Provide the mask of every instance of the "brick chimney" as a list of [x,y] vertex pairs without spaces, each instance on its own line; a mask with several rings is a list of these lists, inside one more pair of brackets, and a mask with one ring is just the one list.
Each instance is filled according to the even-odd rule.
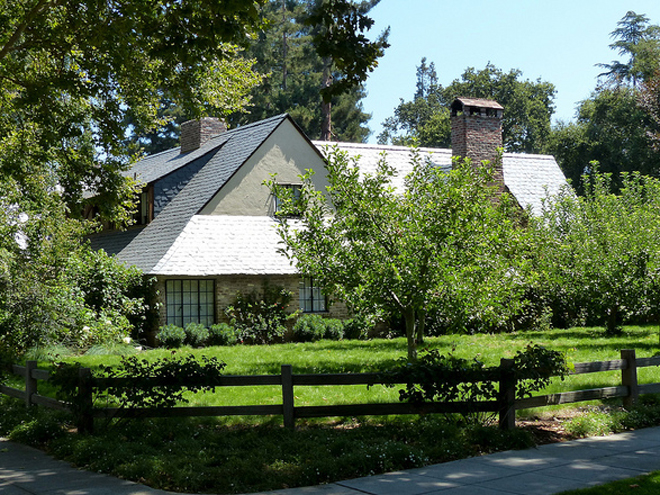
[[[456,98],[451,106],[451,129],[452,155],[464,158],[470,158],[474,164],[478,164],[482,161],[487,160],[493,164],[497,157],[497,148],[502,148],[502,125],[503,107],[493,100],[465,98]],[[501,164],[497,165],[494,180],[503,184],[503,172]]]
[[181,124],[181,133],[180,137],[181,155],[197,149],[204,144],[210,139],[227,131],[227,127],[224,121],[218,118],[210,117],[204,117],[204,118],[187,121]]

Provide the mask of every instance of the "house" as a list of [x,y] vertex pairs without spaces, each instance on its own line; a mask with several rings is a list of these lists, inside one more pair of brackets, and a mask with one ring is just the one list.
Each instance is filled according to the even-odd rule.
[[[237,293],[259,290],[264,283],[285,287],[293,292],[296,309],[342,318],[348,317],[346,306],[340,302],[329,305],[322,292],[311,280],[301,279],[291,262],[277,250],[281,247],[274,216],[278,203],[264,184],[275,173],[280,184],[296,187],[305,169],[315,169],[314,184],[318,190],[326,187],[323,153],[334,145],[354,156],[360,155],[360,168],[366,171],[373,170],[382,152],[387,153],[388,161],[400,171],[394,181],[401,181],[410,170],[409,149],[404,147],[344,143],[310,142],[288,115],[281,115],[228,131],[220,120],[208,118],[182,124],[181,147],[143,158],[128,172],[143,184],[136,225],[124,231],[108,231],[91,237],[92,246],[107,252],[157,278],[161,308],[160,323],[183,325],[191,321],[209,325],[225,318],[224,309],[235,301]],[[502,141],[501,132],[502,106],[486,100],[457,99],[452,106],[452,134],[454,153],[477,160],[493,160]],[[498,174],[503,188],[510,191],[522,206],[540,212],[541,199],[567,183],[552,156],[505,154]],[[452,150],[423,148],[419,152],[438,166],[450,170]]]

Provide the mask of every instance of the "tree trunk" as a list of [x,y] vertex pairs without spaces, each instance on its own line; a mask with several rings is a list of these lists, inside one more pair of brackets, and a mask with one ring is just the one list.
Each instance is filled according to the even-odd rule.
[[[321,141],[330,141],[332,137],[331,108],[331,101],[326,102],[322,96],[322,112],[321,135]],[[331,61],[327,57],[324,61],[322,88],[329,88],[332,84]]]
[[606,328],[606,334],[611,336],[612,335],[617,335],[621,332],[621,328],[619,327],[619,323],[618,319],[619,315],[618,309],[615,305],[607,311]]
[[286,0],[282,0],[282,22],[283,26],[282,43],[282,90],[285,91],[287,90],[287,79],[288,75],[287,58],[288,54],[287,31],[286,6]]
[[425,333],[425,323],[426,311],[422,310],[418,312],[416,328],[416,343],[418,346],[424,344]]
[[416,331],[416,317],[414,309],[410,308],[406,308],[404,311],[405,324],[406,328],[407,348],[407,354],[409,362],[413,362],[417,360]]

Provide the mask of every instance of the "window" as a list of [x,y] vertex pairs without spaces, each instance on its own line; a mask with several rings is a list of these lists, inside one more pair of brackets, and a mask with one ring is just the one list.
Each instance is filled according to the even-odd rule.
[[215,285],[213,280],[166,280],[166,305],[167,323],[183,327],[188,323],[193,322],[200,323],[208,327],[215,323]]
[[145,225],[149,223],[151,219],[150,197],[149,188],[145,188],[136,196],[136,202],[137,208],[133,218],[136,225]]
[[[282,188],[291,190],[292,197],[294,202],[300,199],[301,193],[301,184],[278,184],[278,186]],[[274,210],[276,214],[280,211],[282,204],[281,198],[276,197],[275,195],[274,200]]]
[[305,313],[327,312],[327,300],[320,287],[315,285],[313,279],[305,278],[300,281],[299,297],[300,309]]

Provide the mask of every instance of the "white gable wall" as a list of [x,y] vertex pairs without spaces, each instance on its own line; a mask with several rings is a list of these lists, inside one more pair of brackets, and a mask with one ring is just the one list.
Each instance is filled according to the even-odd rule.
[[305,139],[291,122],[285,120],[272,134],[257,151],[234,175],[199,213],[201,215],[273,216],[274,212],[274,200],[268,188],[263,182],[270,179],[272,173],[277,173],[277,183],[301,184],[300,176],[309,168],[316,171],[313,180],[316,190],[324,190],[327,185],[323,161],[312,145]]

